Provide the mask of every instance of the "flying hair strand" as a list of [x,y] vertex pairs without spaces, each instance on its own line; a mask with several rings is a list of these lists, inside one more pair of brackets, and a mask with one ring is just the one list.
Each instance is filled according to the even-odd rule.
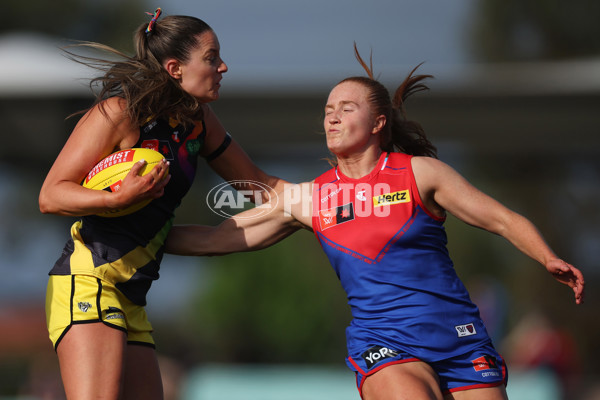
[[357,47],[356,42],[354,42],[354,48],[355,56],[358,61],[365,70],[369,78],[375,80],[373,72],[372,51],[371,49],[371,51],[369,61],[369,66],[367,66],[367,65],[360,55],[358,50]]

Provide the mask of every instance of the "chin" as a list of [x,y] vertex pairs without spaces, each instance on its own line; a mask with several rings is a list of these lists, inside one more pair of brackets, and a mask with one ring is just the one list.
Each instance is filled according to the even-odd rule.
[[329,151],[335,156],[337,157],[341,155],[342,153],[341,149],[334,147],[330,147],[328,146]]
[[335,154],[341,150],[343,148],[338,141],[332,140],[328,140],[326,144],[328,148],[328,150],[334,154]]
[[207,103],[215,101],[219,99],[219,95],[217,93],[216,95],[206,96],[204,96],[197,98],[199,102],[203,103]]

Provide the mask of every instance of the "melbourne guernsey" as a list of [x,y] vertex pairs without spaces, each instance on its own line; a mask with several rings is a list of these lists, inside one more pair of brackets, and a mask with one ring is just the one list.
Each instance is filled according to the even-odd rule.
[[346,332],[349,357],[360,357],[366,350],[377,346],[395,351],[402,351],[426,362],[432,362],[463,354],[490,341],[477,309],[455,271],[446,247],[447,241],[442,219],[432,215],[424,206],[418,192],[411,166],[411,156],[399,153],[383,153],[376,167],[370,174],[359,179],[347,178],[335,167],[316,179],[313,191],[313,229],[346,291],[353,318]]

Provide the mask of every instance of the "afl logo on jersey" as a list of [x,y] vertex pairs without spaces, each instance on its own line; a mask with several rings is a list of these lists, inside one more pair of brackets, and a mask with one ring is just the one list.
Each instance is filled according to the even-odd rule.
[[373,203],[374,207],[377,207],[402,203],[407,203],[411,201],[410,196],[409,190],[402,190],[404,191],[399,191],[391,193],[387,193],[376,196],[373,197]]

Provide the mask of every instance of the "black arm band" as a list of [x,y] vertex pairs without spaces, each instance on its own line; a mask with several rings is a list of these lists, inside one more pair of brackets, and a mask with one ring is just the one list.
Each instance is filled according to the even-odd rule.
[[232,139],[229,133],[226,132],[225,138],[220,146],[210,154],[204,157],[205,158],[207,162],[209,162],[215,159],[223,153],[231,143]]

